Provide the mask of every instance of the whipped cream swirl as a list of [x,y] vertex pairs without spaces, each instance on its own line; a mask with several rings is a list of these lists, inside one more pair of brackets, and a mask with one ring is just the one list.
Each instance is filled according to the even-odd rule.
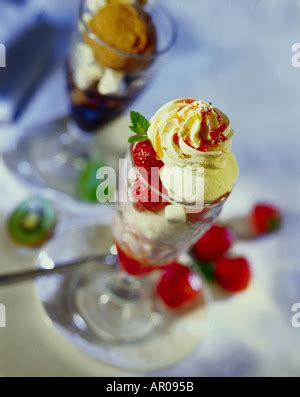
[[233,134],[228,117],[221,111],[207,102],[188,98],[174,100],[169,102],[160,108],[151,119],[150,126],[148,130],[148,136],[158,156],[165,164],[183,166],[210,165],[210,159],[212,160],[211,164],[216,166],[216,156],[222,159],[222,154],[230,152],[230,140]]

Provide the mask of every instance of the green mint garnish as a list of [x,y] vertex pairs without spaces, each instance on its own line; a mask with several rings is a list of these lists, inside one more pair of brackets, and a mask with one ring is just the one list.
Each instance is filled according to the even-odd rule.
[[130,115],[131,124],[129,127],[135,134],[128,139],[128,142],[131,143],[143,141],[148,139],[147,134],[148,129],[150,125],[149,121],[142,115],[139,113],[131,110]]

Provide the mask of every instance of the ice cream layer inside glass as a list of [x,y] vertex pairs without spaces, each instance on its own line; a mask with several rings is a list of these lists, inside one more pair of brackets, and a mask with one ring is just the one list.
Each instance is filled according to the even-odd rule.
[[79,24],[79,29],[75,38],[72,53],[71,61],[68,67],[68,84],[70,93],[72,114],[75,121],[83,131],[93,132],[122,112],[137,96],[148,80],[146,72],[154,62],[158,49],[157,28],[152,19],[151,13],[146,10],[146,2],[135,0],[82,0],[81,13]]
[[[236,159],[231,150],[231,140],[233,133],[229,119],[223,112],[209,103],[199,100],[184,98],[171,101],[160,108],[152,118],[144,135],[139,132],[135,137],[138,142],[133,143],[128,157],[129,165],[136,168],[134,176],[128,177],[128,191],[130,200],[125,203],[120,203],[114,219],[114,233],[117,245],[128,257],[138,261],[141,265],[141,269],[149,270],[154,267],[174,261],[182,252],[187,250],[214,221],[219,214],[226,199],[232,190],[238,176],[238,167]],[[122,268],[128,269],[126,263]],[[133,273],[131,267],[129,273]]]

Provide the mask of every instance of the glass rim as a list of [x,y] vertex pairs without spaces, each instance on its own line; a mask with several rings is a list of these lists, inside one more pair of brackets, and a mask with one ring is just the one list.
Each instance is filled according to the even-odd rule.
[[161,49],[156,51],[151,54],[147,55],[139,54],[133,54],[117,48],[109,44],[97,36],[87,25],[83,18],[85,12],[83,11],[86,0],[81,0],[79,14],[79,19],[84,28],[85,32],[89,35],[89,37],[100,45],[115,52],[124,57],[129,58],[141,60],[152,60],[168,52],[173,46],[176,40],[177,36],[177,29],[175,21],[167,11],[163,7],[155,5],[154,10],[165,17],[168,21],[171,30],[170,37],[166,45]]
[[[160,191],[155,187],[147,180],[147,182],[143,176],[143,173],[136,173],[140,178],[141,182],[149,189],[155,193],[155,194],[163,199],[170,204],[183,206],[187,210],[189,209],[193,211],[190,212],[198,212],[193,210],[200,210],[217,207],[224,204],[231,192],[226,193],[217,200],[211,202],[207,202],[203,201],[203,203],[199,204],[195,204],[180,202],[177,201]],[[133,148],[136,143],[131,143],[129,149],[129,154],[130,161],[133,167],[138,169],[143,167],[134,166],[133,153]]]

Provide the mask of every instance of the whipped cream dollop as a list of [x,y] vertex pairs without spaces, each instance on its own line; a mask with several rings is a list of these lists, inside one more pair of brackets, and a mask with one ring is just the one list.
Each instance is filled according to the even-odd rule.
[[238,166],[234,155],[231,150],[231,138],[233,134],[229,118],[220,110],[208,102],[187,98],[172,100],[161,107],[153,116],[147,134],[158,157],[164,164],[160,171],[160,176],[162,183],[168,192],[169,197],[177,202],[192,203],[210,202],[216,200],[231,191],[238,176]]
[[75,49],[72,59],[72,65],[74,72],[74,81],[77,87],[83,90],[87,90],[93,83],[98,82],[97,88],[99,93],[103,95],[116,94],[124,93],[125,88],[124,77],[123,73],[114,70],[109,68],[104,68],[97,64],[93,51],[86,43],[78,43]]
[[209,103],[204,101],[186,98],[182,98],[168,102],[158,110],[152,118],[150,126],[148,130],[148,136],[159,158],[166,164],[170,164],[182,166],[207,163],[212,156],[219,156],[224,152],[230,150],[230,139],[233,134],[228,117],[221,111]]

